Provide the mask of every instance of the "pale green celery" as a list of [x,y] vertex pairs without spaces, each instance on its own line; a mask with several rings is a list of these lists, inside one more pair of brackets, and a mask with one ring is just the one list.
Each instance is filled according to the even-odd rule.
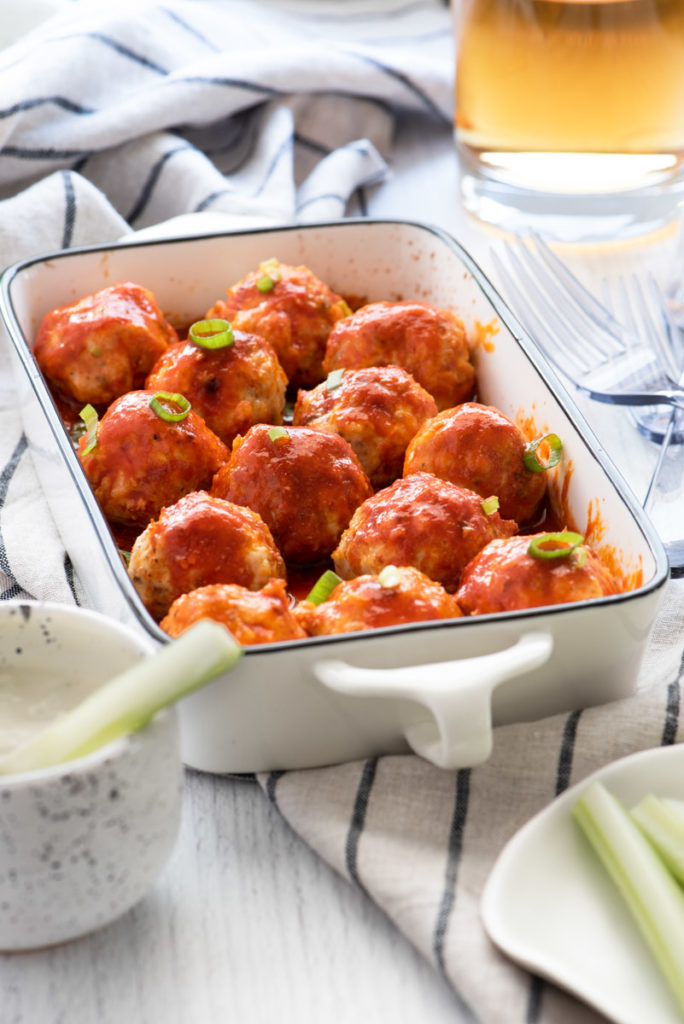
[[672,992],[684,1014],[684,892],[622,804],[600,782],[592,782],[573,806],[573,814],[622,895]]
[[37,770],[85,755],[123,735],[138,730],[148,723],[156,713],[235,665],[241,654],[241,647],[224,627],[210,620],[200,620],[178,638],[95,690],[82,702],[49,725],[30,741],[0,760],[0,773],[13,773]]
[[631,815],[655,848],[671,872],[680,883],[684,884],[684,802],[650,794],[631,810]]

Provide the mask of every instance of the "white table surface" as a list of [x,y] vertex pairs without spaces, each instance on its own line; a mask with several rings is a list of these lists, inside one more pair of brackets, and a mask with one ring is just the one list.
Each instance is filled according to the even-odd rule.
[[[328,1024],[391,1022],[459,1022],[458,1004],[448,985],[370,901],[317,857],[288,827],[255,783],[188,772],[182,829],[174,854],[151,895],[119,921],[92,936],[49,950],[0,957],[0,1024],[197,1024],[281,1022]],[[407,123],[398,134],[392,180],[367,197],[369,215],[409,217],[438,224],[458,237],[487,271],[491,235],[468,222],[458,206],[456,161],[449,134]],[[637,495],[656,450],[635,435],[627,470]],[[609,435],[625,415],[611,407],[585,407],[597,428]]]

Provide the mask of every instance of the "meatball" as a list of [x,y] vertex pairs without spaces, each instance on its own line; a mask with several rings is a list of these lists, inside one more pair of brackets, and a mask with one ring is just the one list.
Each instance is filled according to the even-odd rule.
[[333,324],[349,313],[347,303],[305,266],[290,266],[271,259],[227,290],[227,298],[216,303],[207,314],[207,318],[220,317],[230,320],[236,328],[259,335],[271,343],[291,384],[297,387],[311,388],[323,379],[322,361],[329,332]]
[[257,336],[234,330],[232,345],[215,349],[202,347],[189,339],[170,346],[154,366],[146,381],[146,388],[183,393],[210,428],[229,446],[237,434],[244,433],[256,422],[282,423],[287,379],[270,344]]
[[416,302],[378,302],[364,306],[334,326],[329,335],[323,366],[325,374],[337,368],[358,368],[372,366],[399,365],[412,375],[433,397],[440,411],[472,397],[475,383],[475,372],[471,362],[463,324],[453,312]]
[[404,465],[404,476],[417,472],[428,472],[479,493],[483,497],[498,496],[502,516],[523,524],[532,522],[546,493],[546,474],[526,469],[524,458],[527,440],[521,429],[511,420],[496,408],[472,402],[442,411],[434,418],[424,423],[408,445]]
[[34,347],[34,355],[44,376],[60,395],[75,402],[97,406],[105,406],[124,393],[143,386],[146,375],[171,342],[177,341],[176,332],[163,316],[151,292],[133,283],[122,283],[99,290],[70,305],[52,310],[43,318]]
[[462,570],[478,551],[494,538],[511,536],[517,529],[516,523],[501,519],[498,511],[485,513],[479,494],[426,473],[417,473],[398,480],[366,501],[357,509],[332,556],[337,574],[346,579],[363,574],[377,574],[387,564],[413,566],[451,592],[457,588]]
[[133,544],[128,569],[129,574],[146,608],[157,620],[165,615],[173,601],[182,594],[206,585],[220,583],[234,583],[256,591],[272,577],[286,577],[285,564],[267,527],[258,514],[247,508],[227,502],[201,491],[188,494],[172,505],[162,509],[157,520],[150,522]]
[[440,585],[415,568],[387,566],[380,575],[363,575],[337,585],[331,596],[319,605],[306,601],[300,602],[295,609],[295,616],[309,635],[337,634],[396,625],[411,622],[460,617],[462,613],[455,598]]
[[350,443],[375,489],[386,486],[402,474],[404,455],[408,443],[424,421],[438,413],[433,397],[403,369],[395,365],[334,372],[329,379],[310,391],[299,391],[293,414],[293,423],[337,433]]
[[155,391],[137,389],[115,400],[99,422],[94,447],[87,433],[79,441],[78,456],[103,513],[111,522],[144,526],[165,506],[170,505],[189,492],[208,488],[216,472],[229,456],[229,450],[193,410],[186,411],[173,402],[158,398],[163,413],[165,409],[172,415],[183,415],[183,419],[169,420],[160,417],[153,406]]
[[211,490],[214,495],[254,509],[268,525],[279,549],[287,562],[298,564],[313,563],[330,555],[355,510],[372,492],[371,484],[351,446],[340,436],[304,427],[270,428],[265,425],[255,425],[243,437],[235,440],[229,461],[216,473]]
[[160,628],[172,637],[176,637],[200,619],[211,619],[224,625],[231,633],[237,642],[244,646],[304,638],[306,634],[293,614],[285,588],[285,583],[281,578],[268,581],[261,590],[253,591],[236,584],[215,584],[202,587],[181,596],[172,605],[168,613],[160,624]]
[[492,541],[473,559],[463,572],[460,586],[456,596],[464,612],[471,615],[494,613],[593,599],[618,592],[618,585],[608,568],[591,548],[583,544],[562,557],[535,557],[529,552],[530,544],[534,541],[542,547],[558,548],[557,534],[524,535]]

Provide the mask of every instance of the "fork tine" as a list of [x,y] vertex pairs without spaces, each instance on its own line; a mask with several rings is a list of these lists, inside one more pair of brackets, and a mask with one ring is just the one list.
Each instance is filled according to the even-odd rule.
[[648,285],[656,320],[659,326],[654,328],[653,340],[664,366],[674,381],[680,381],[684,370],[684,334],[674,323],[667,299],[660,285],[653,275],[648,274]]
[[[592,294],[579,280],[538,234],[531,232],[530,236],[534,244],[538,257],[549,271],[553,280],[561,282],[567,294],[571,295],[583,317],[587,319],[593,328],[599,327],[602,333],[600,337],[607,337],[607,348],[606,355],[615,355],[621,351],[625,343],[625,328]],[[627,344],[631,339],[627,338]]]
[[576,333],[575,352],[583,357],[586,369],[609,360],[624,350],[624,344],[606,327],[606,323],[615,322],[597,301],[562,263],[563,274],[556,273],[557,257],[539,239],[539,252],[533,252],[521,240],[514,248],[519,260],[525,263],[530,273],[542,286],[542,291],[552,299],[549,309],[552,323],[557,324],[559,320],[573,324]]
[[[511,247],[504,243],[509,255],[510,264],[514,269],[517,280],[512,277],[508,269],[494,250],[491,254],[500,277],[510,295],[522,295],[525,300],[524,316],[519,316],[528,331],[551,362],[565,373],[569,373],[569,367],[563,365],[558,355],[562,351],[574,365],[574,370],[581,374],[587,373],[588,365],[581,351],[577,349],[576,339],[561,321],[556,324],[554,333],[560,345],[556,346],[549,340],[549,328],[540,312],[540,307],[544,307],[544,315],[549,315],[549,303],[538,283],[517,259]],[[534,294],[534,301],[529,300],[530,291]]]

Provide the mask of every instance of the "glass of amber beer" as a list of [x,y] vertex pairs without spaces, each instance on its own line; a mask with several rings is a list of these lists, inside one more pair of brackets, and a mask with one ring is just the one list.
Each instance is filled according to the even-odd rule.
[[684,202],[684,0],[454,0],[457,46],[455,134],[460,157],[462,198],[466,209],[482,220],[519,232],[532,227],[549,237],[573,241],[629,237],[656,230],[677,217],[679,203]]

